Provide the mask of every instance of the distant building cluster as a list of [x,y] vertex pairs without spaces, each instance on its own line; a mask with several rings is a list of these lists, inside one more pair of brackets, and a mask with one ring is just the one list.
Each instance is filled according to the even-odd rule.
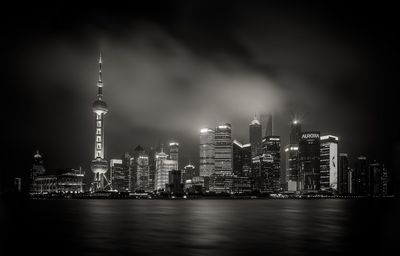
[[[99,64],[99,73],[97,98],[93,104],[93,111],[95,115],[94,148],[94,157],[91,163],[91,167],[94,177],[89,189],[91,192],[108,191],[139,193],[164,193],[177,194],[206,192],[232,194],[321,194],[371,196],[386,196],[388,192],[389,173],[383,164],[369,161],[363,156],[358,156],[353,166],[347,153],[339,153],[339,137],[332,135],[321,135],[319,131],[302,131],[299,120],[293,120],[290,125],[289,143],[283,148],[280,136],[274,135],[272,115],[261,115],[261,123],[255,116],[249,125],[249,142],[244,144],[232,138],[232,126],[228,123],[222,123],[213,128],[207,127],[200,129],[199,140],[199,164],[198,169],[190,163],[183,167],[179,160],[180,146],[178,142],[171,142],[165,148],[162,144],[156,147],[144,148],[140,145],[136,147],[133,153],[126,152],[118,159],[105,160],[104,116],[108,111],[107,105],[103,99],[102,60],[100,55]],[[79,170],[68,170],[50,175],[45,172],[41,155],[37,153],[34,157],[34,162],[31,172],[31,193],[74,192],[83,192],[83,173]],[[264,122],[266,124],[265,136],[262,135]],[[285,171],[280,165],[284,161]]]

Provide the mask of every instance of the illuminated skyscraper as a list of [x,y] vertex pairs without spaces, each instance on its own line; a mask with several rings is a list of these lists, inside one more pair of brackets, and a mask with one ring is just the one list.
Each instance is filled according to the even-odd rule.
[[262,128],[261,124],[257,118],[256,119],[256,115],[249,126],[249,135],[252,153],[252,157],[262,154]]
[[215,168],[215,134],[214,130],[208,128],[204,128],[200,130],[200,159],[199,172],[200,176],[207,177],[211,176],[214,172]]
[[273,160],[268,165],[267,175],[268,177],[268,188],[270,191],[277,192],[280,190],[280,183],[281,167],[280,163],[281,159],[280,154],[281,144],[281,140],[279,136],[269,136],[265,138],[264,137],[262,147],[263,145],[263,152],[268,158]]
[[137,171],[136,176],[137,174],[137,185],[136,187],[138,190],[151,191],[154,189],[149,187],[149,159],[148,154],[147,156],[143,150],[138,156],[136,160]]
[[289,144],[294,145],[298,145],[301,135],[301,125],[299,121],[298,120],[294,120],[291,122],[290,133]]
[[[100,54],[99,63],[99,78],[97,84],[98,91],[97,95],[97,99],[93,102],[93,111],[95,114],[95,133],[94,154],[94,158],[91,163],[91,169],[94,174],[94,180],[92,184],[92,190],[101,190],[106,188],[109,184],[105,174],[108,170],[108,163],[104,156],[104,116],[108,111],[107,105],[103,99],[103,94],[102,67],[102,59]],[[104,183],[107,182],[107,184]]]
[[298,191],[299,189],[299,170],[298,145],[292,145],[290,144],[285,147],[285,153],[286,173],[286,177],[287,191],[292,191],[290,192]]
[[155,189],[158,190],[165,190],[166,186],[167,184],[168,186],[169,176],[169,172],[174,170],[178,170],[178,165],[177,161],[173,160],[168,160],[168,155],[164,153],[162,149],[161,148],[161,152],[156,155],[156,166],[155,185]]
[[231,129],[231,125],[227,123],[217,126],[215,133],[215,175],[232,175],[232,148]]
[[299,144],[299,155],[300,173],[299,180],[300,190],[305,191],[318,191],[320,187],[319,177],[320,175],[320,132],[303,132],[300,139]]
[[111,159],[110,162],[110,171],[111,175],[110,176],[112,188],[114,190],[120,191],[121,192],[130,190],[129,189],[129,169],[125,168],[122,159]]
[[169,158],[170,160],[174,160],[178,162],[178,167],[179,165],[179,143],[175,142],[171,142],[170,144],[169,142]]
[[332,190],[337,193],[338,189],[338,141],[338,137],[330,135],[321,136],[320,141],[320,190]]
[[184,167],[182,174],[182,184],[186,184],[184,183],[188,180],[192,180],[193,178],[194,177],[199,175],[196,172],[195,166],[189,163],[189,164]]

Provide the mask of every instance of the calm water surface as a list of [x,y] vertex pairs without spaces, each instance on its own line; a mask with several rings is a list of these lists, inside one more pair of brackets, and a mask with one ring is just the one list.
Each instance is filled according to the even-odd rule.
[[[400,220],[399,200],[395,199],[385,200],[158,200],[75,200],[27,201],[17,204],[1,203],[2,235],[2,250],[13,248],[18,251],[29,248],[30,254],[59,255],[241,255],[352,255],[369,252],[377,255],[388,254],[392,248],[396,248],[400,235]],[[0,255],[13,255],[8,253]]]

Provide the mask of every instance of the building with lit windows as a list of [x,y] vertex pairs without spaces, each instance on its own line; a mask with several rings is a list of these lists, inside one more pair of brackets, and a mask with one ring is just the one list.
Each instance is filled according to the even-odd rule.
[[199,176],[196,170],[195,166],[189,163],[189,164],[185,166],[182,172],[182,182],[184,185],[187,180],[192,180],[194,176]]
[[47,174],[38,175],[32,182],[30,194],[35,195],[39,194],[39,195],[55,193],[83,193],[83,182],[84,174],[81,169],[59,169]]
[[204,177],[208,177],[212,175],[214,173],[215,169],[215,131],[211,129],[208,128],[204,128],[200,130],[200,155],[199,172],[200,176]]
[[300,166],[299,184],[300,190],[306,192],[317,192],[320,188],[320,184],[319,180],[320,174],[320,132],[302,132],[299,142],[299,168]]
[[178,162],[178,167],[179,165],[179,143],[177,142],[173,142],[169,143],[169,158],[170,160],[174,160]]
[[249,126],[249,136],[251,147],[252,153],[252,157],[262,154],[262,127],[260,122],[255,116]]
[[155,185],[155,189],[158,191],[165,190],[167,183],[168,185],[169,179],[169,172],[173,170],[178,170],[178,165],[177,161],[168,159],[168,155],[163,152],[163,150],[161,150],[161,152],[156,154],[156,164]]
[[298,145],[292,144],[290,144],[285,147],[285,155],[286,177],[286,190],[290,192],[294,192],[299,190],[299,166],[298,149],[299,149]]
[[369,194],[370,190],[369,186],[370,182],[369,180],[370,176],[368,174],[368,166],[367,157],[363,156],[359,156],[356,160],[353,180],[354,178],[354,192],[355,194],[365,196]]
[[110,175],[111,185],[112,189],[121,192],[129,191],[129,168],[125,168],[124,164],[122,159],[111,159],[110,162]]
[[215,134],[215,168],[214,173],[217,175],[232,175],[232,148],[231,129],[231,125],[227,123],[220,125],[216,127]]
[[371,163],[369,166],[370,186],[370,195],[377,197],[387,196],[388,194],[388,183],[389,179],[388,176],[388,172],[384,165],[376,162],[375,163]]
[[349,194],[350,192],[350,188],[352,180],[350,176],[350,170],[348,154],[346,153],[340,153],[339,156],[338,180],[338,190],[340,194]]
[[289,138],[289,144],[296,145],[298,145],[301,137],[301,125],[300,121],[295,119],[291,123]]
[[94,101],[92,109],[95,114],[95,133],[94,154],[94,158],[91,163],[91,169],[94,174],[94,179],[92,185],[92,191],[101,190],[105,189],[110,184],[105,175],[108,170],[108,163],[104,156],[104,115],[108,113],[108,108],[106,103],[103,99],[103,92],[102,69],[102,59],[100,54],[99,63],[99,78],[97,84],[98,93],[97,94],[97,99]]
[[149,158],[144,152],[137,156],[136,163],[136,167],[137,172],[136,173],[137,177],[136,181],[137,181],[136,189],[138,190],[145,191],[151,191],[154,189],[149,186]]
[[336,136],[330,135],[320,136],[320,190],[324,191],[328,191],[337,192],[338,190],[338,142],[339,138]]
[[281,160],[281,156],[280,152],[281,148],[281,140],[279,136],[269,136],[265,138],[264,138],[262,142],[263,149],[263,153],[268,156],[272,156],[272,163],[268,164],[269,166],[268,165],[269,170],[267,171],[269,183],[271,187],[270,189],[274,192],[278,192],[280,190],[281,178],[281,163],[280,165]]

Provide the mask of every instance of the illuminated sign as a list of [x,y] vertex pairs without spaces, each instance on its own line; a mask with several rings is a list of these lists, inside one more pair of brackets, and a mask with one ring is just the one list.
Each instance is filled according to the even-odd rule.
[[319,139],[320,135],[319,133],[303,133],[301,137],[303,139]]

